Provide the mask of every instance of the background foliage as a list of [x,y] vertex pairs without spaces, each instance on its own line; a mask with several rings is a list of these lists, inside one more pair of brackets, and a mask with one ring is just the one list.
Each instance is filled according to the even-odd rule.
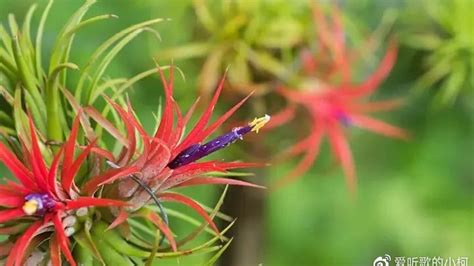
[[[393,30],[403,39],[396,66],[378,93],[378,97],[391,96],[406,96],[406,105],[386,117],[412,133],[412,140],[405,143],[365,133],[356,129],[352,130],[351,142],[358,169],[359,183],[359,198],[354,203],[347,192],[342,172],[334,164],[325,145],[315,167],[297,182],[283,189],[267,195],[265,234],[265,256],[261,261],[267,265],[370,265],[374,258],[386,253],[395,256],[435,256],[450,257],[468,256],[474,261],[474,216],[474,161],[472,155],[474,148],[474,102],[472,88],[474,56],[470,47],[461,49],[462,56],[452,56],[462,63],[447,63],[448,73],[444,78],[459,74],[457,67],[462,64],[466,75],[471,77],[461,89],[456,90],[457,100],[450,98],[441,105],[433,101],[433,94],[450,84],[442,78],[433,82],[423,82],[431,56],[435,57],[438,48],[422,49],[413,45],[413,33],[421,29],[444,37],[460,32],[461,26],[468,39],[473,40],[474,21],[465,15],[446,14],[457,17],[456,21],[447,19],[451,25],[437,26],[424,7],[438,4],[433,2],[417,5],[410,1],[344,1],[344,10],[354,22],[374,29],[386,8],[393,8],[399,15]],[[121,53],[109,70],[110,75],[130,76],[154,66],[152,58],[164,49],[184,44],[196,38],[197,21],[190,1],[167,1],[145,0],[140,1],[102,0],[91,10],[91,15],[109,13],[118,15],[119,19],[97,24],[94,29],[77,34],[81,46],[72,57],[71,62],[84,63],[87,55],[103,40],[106,32],[114,32],[132,23],[158,17],[172,18],[157,27],[163,40],[160,44],[152,34],[141,36]],[[158,76],[153,76],[134,86],[130,96],[143,123],[151,128],[153,119],[152,112],[156,112],[162,91]],[[195,84],[203,62],[202,58],[176,61],[186,75],[186,80],[176,79],[176,98],[184,107],[189,106],[198,94]],[[50,33],[57,32],[70,13],[81,5],[80,1],[59,0],[53,7],[48,25]],[[0,0],[0,17],[5,23],[8,12],[18,14],[20,21],[32,1]],[[213,203],[219,194],[205,187],[190,191],[205,202]],[[277,132],[267,144],[275,149],[283,148],[286,142],[284,136],[293,132]],[[283,164],[270,167],[269,182],[278,178],[283,169],[287,171],[290,165]],[[180,265],[196,264],[205,258],[197,257],[180,259]],[[55,37],[45,32],[45,44],[52,47]],[[237,146],[226,153],[227,158],[234,158],[233,153],[240,151]],[[465,0],[465,8],[474,12],[473,3]],[[413,89],[421,84],[427,87],[420,93]],[[220,104],[219,108],[227,108],[226,104]],[[252,108],[251,102],[243,108]],[[448,27],[445,33],[442,27]],[[182,230],[187,230],[183,223]]]

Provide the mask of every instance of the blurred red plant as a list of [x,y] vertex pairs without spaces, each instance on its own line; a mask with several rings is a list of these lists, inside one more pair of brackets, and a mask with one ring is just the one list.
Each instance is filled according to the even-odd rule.
[[[400,105],[402,101],[398,99],[372,102],[367,102],[367,98],[373,94],[387,77],[395,63],[397,55],[397,46],[391,41],[385,55],[374,72],[362,82],[357,84],[352,79],[351,71],[359,57],[358,48],[350,50],[345,41],[345,34],[342,24],[342,17],[338,8],[334,6],[332,10],[332,22],[326,18],[318,6],[313,6],[313,16],[317,31],[319,49],[317,55],[308,50],[301,51],[301,57],[303,76],[304,81],[299,89],[288,86],[281,86],[277,91],[286,98],[290,105],[273,117],[270,127],[275,127],[287,123],[295,117],[295,106],[301,106],[309,113],[310,129],[311,133],[284,152],[284,156],[296,156],[302,154],[303,158],[292,171],[279,182],[278,187],[302,175],[309,170],[318,156],[322,139],[326,135],[329,139],[332,151],[342,166],[350,191],[355,193],[356,187],[356,178],[354,162],[345,132],[344,126],[357,126],[385,136],[406,139],[409,135],[403,130],[365,115],[377,111],[388,111]],[[369,47],[373,40],[369,39],[367,43]]]
[[[14,244],[8,241],[3,243],[4,245],[1,249],[9,254],[5,265],[23,265],[31,243],[34,237],[46,231],[47,228],[53,226],[55,232],[51,238],[51,247],[50,254],[52,265],[61,265],[61,251],[72,266],[76,264],[69,248],[69,240],[64,228],[63,219],[68,216],[70,211],[93,206],[125,206],[126,202],[108,199],[79,196],[79,190],[74,183],[74,178],[96,142],[89,144],[74,160],[76,138],[79,126],[79,120],[76,116],[69,138],[55,155],[49,168],[47,167],[39,146],[38,138],[31,117],[29,117],[30,134],[31,138],[29,142],[31,148],[27,149],[27,143],[20,138],[23,148],[24,158],[18,158],[0,141],[0,159],[20,183],[10,181],[0,186],[0,206],[7,208],[0,210],[0,223],[4,225],[0,230],[6,232],[14,232],[19,225],[10,223],[19,219],[26,219],[26,222],[33,221]],[[62,169],[59,174],[59,167],[62,158]],[[58,174],[60,183],[56,182]]]

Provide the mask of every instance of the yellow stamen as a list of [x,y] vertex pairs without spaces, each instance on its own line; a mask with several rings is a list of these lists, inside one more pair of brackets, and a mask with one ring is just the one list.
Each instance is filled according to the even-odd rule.
[[39,204],[37,200],[33,199],[32,199],[25,202],[22,208],[25,214],[30,215],[32,215],[36,213],[38,209]]
[[271,117],[269,115],[265,115],[265,116],[259,118],[255,118],[252,122],[249,123],[249,126],[253,127],[251,131],[255,131],[257,133],[265,124],[269,122]]

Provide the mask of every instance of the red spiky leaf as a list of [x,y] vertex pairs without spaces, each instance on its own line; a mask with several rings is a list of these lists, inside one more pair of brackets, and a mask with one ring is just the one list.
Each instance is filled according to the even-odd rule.
[[71,201],[66,201],[66,210],[77,209],[85,207],[93,207],[91,206],[100,207],[108,207],[113,206],[118,207],[122,207],[127,205],[127,203],[119,200],[106,199],[102,198],[84,197],[80,197],[76,199]]
[[24,256],[26,249],[43,225],[41,221],[37,221],[31,225],[15,243],[12,249],[10,254],[7,259],[6,266],[19,266],[23,264]]
[[59,246],[66,259],[69,263],[71,266],[75,266],[77,265],[73,257],[69,248],[70,243],[68,238],[65,233],[62,223],[60,214],[56,213],[52,218],[52,221],[54,225]]
[[200,216],[204,218],[214,231],[219,235],[220,233],[217,227],[210,216],[207,213],[201,206],[201,205],[192,199],[181,194],[175,193],[166,192],[164,193],[159,194],[160,199],[164,200],[165,201],[172,201],[180,203],[185,205],[195,210]]

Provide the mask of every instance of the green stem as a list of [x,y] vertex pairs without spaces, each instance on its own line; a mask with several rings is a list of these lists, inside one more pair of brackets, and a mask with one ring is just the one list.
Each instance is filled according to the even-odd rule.
[[46,89],[46,98],[47,120],[47,134],[48,140],[56,141],[60,142],[62,140],[63,134],[60,117],[62,113],[61,106],[61,102],[59,91],[59,80],[58,82],[59,75],[63,70],[70,69],[78,69],[78,67],[71,63],[65,63],[57,66],[52,71],[48,79]]
[[85,248],[80,245],[76,245],[75,249],[74,250],[74,256],[77,261],[79,265],[90,266],[92,266],[94,261],[92,253],[90,252]]
[[47,136],[48,140],[59,141],[59,143],[62,139],[62,134],[61,125],[59,117],[59,112],[60,112],[59,108],[60,104],[59,100],[59,92],[56,85],[54,87],[54,80],[52,84],[48,84],[46,92],[46,98],[47,120]]

